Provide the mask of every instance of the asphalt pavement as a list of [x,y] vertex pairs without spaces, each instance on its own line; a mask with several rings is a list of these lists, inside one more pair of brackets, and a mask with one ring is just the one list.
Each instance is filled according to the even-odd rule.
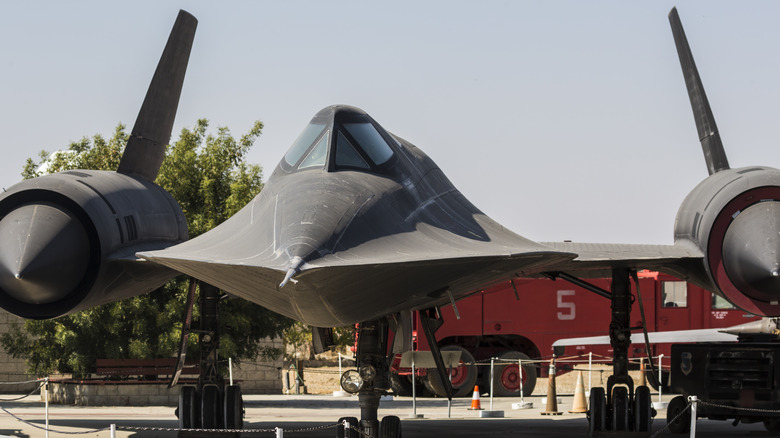
[[[416,413],[423,418],[412,418],[414,407],[411,397],[398,397],[380,402],[380,416],[395,415],[401,418],[404,438],[440,437],[509,437],[513,436],[563,438],[586,436],[588,425],[585,414],[568,413],[572,403],[572,396],[563,396],[559,409],[560,415],[542,415],[546,408],[541,397],[528,397],[524,400],[534,404],[532,409],[513,409],[512,405],[519,402],[518,397],[494,398],[492,411],[503,411],[504,418],[480,418],[481,412],[470,410],[471,399],[455,399],[449,408],[446,399],[417,398]],[[246,395],[244,428],[255,431],[242,433],[243,437],[276,437],[275,428],[282,428],[284,437],[332,437],[336,435],[335,426],[338,417],[351,416],[360,417],[357,397],[337,397],[330,395]],[[116,437],[142,438],[179,436],[174,408],[165,406],[133,407],[85,407],[49,405],[49,437],[62,437],[75,432],[84,437],[110,437],[110,424],[117,425]],[[27,437],[45,437],[46,407],[37,395],[18,401],[0,401],[0,436]],[[730,422],[700,419],[697,423],[697,436],[704,437],[770,436],[761,424],[741,424],[734,428]],[[666,410],[660,410],[652,427],[653,432],[660,431],[665,425]],[[490,398],[482,397],[481,404],[483,409],[490,410]],[[658,436],[676,436],[667,431],[661,432]],[[13,399],[11,395],[0,395],[0,399]],[[218,436],[213,433],[205,433],[198,436]]]

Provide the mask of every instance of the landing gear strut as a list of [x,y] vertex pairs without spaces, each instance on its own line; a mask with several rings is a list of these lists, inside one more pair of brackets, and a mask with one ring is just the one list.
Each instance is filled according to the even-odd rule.
[[590,436],[598,436],[608,431],[617,432],[633,432],[640,435],[648,435],[655,412],[650,401],[650,391],[645,385],[634,389],[633,379],[628,374],[628,359],[630,343],[630,314],[632,303],[629,273],[628,268],[612,268],[611,298],[612,304],[611,308],[612,318],[609,329],[609,334],[614,356],[613,375],[608,378],[606,391],[602,388],[592,388],[588,414]]
[[178,408],[176,412],[180,429],[223,429],[238,430],[243,428],[243,402],[240,385],[226,385],[225,379],[218,372],[218,355],[219,339],[218,326],[219,290],[214,286],[204,283],[200,283],[201,330],[190,330],[195,291],[199,283],[192,278],[187,301],[177,370],[171,383],[171,388],[176,384],[185,360],[187,340],[191,332],[199,332],[200,356],[200,374],[196,386],[183,386],[180,391]]
[[[378,409],[381,396],[387,393],[391,386],[389,377],[390,369],[390,359],[387,354],[388,348],[388,321],[384,319],[363,322],[358,325],[357,347],[356,358],[357,371],[347,371],[341,378],[342,387],[345,391],[358,394],[358,398],[361,415],[358,428],[366,435],[379,438],[400,438],[401,434],[400,418],[393,416],[384,417],[380,423],[378,416]],[[356,436],[355,431],[349,430],[339,427],[337,433],[339,438]],[[348,417],[351,426],[355,423]]]

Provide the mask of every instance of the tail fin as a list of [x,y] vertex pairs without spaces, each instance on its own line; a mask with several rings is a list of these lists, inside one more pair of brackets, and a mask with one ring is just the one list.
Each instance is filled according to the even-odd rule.
[[197,24],[197,19],[186,11],[180,10],[149,87],[118,168],[116,172],[141,176],[151,181],[155,181],[164,157],[166,146],[169,142]]
[[698,133],[708,169],[710,175],[722,170],[729,169],[729,165],[715,121],[696,66],[676,8],[672,8],[669,14],[669,19],[693,111]]

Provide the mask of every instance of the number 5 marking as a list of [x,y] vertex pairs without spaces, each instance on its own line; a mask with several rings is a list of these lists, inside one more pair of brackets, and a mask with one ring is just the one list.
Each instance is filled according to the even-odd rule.
[[559,320],[574,320],[576,316],[575,302],[564,302],[564,296],[575,296],[575,290],[557,290],[557,306],[559,310],[568,309],[568,312],[564,312],[560,311],[556,314]]

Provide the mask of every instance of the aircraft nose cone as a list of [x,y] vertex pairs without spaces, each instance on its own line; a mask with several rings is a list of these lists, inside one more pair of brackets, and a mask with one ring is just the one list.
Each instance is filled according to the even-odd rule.
[[67,296],[79,283],[86,273],[90,254],[88,235],[79,220],[70,213],[56,206],[48,204],[26,204],[15,209],[0,220],[0,289],[18,301],[30,304],[43,304],[55,302]]
[[780,301],[780,202],[771,201],[754,204],[740,213],[729,226],[723,241],[723,260],[726,272],[734,285],[751,298],[766,302]]

